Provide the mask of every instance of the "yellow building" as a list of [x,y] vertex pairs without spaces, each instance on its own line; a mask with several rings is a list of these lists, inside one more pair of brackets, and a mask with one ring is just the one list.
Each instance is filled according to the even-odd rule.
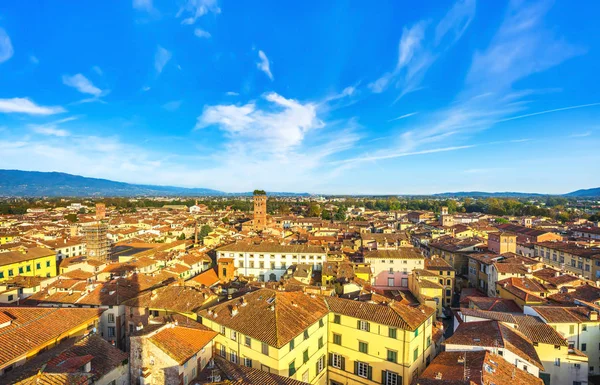
[[384,383],[408,385],[433,358],[432,327],[435,310],[426,306],[412,307],[398,303],[381,305],[338,298],[311,295],[300,292],[284,292],[267,289],[262,289],[198,312],[202,324],[220,333],[215,339],[216,353],[232,362],[277,374],[312,384],[328,385],[357,383],[372,385]]
[[507,278],[496,283],[496,296],[500,298],[508,299],[512,300],[523,309],[527,305],[532,306],[545,304],[548,301],[544,298],[553,293],[545,287],[533,280],[528,278]]
[[543,321],[553,328],[568,341],[569,347],[577,349],[587,356],[589,361],[589,371],[590,375],[598,375],[600,372],[600,353],[598,344],[600,343],[600,322],[598,318],[597,306],[571,306],[567,307],[557,306],[539,306],[525,307],[525,314],[541,317]]
[[8,243],[13,242],[17,236],[17,234],[7,233],[4,233],[0,234],[0,245]]
[[414,270],[409,278],[409,290],[413,293],[420,303],[423,303],[428,306],[436,308],[436,313],[437,317],[443,317],[442,311],[444,304],[444,288],[438,281],[438,274],[425,270],[418,269],[420,270]]
[[0,254],[0,282],[16,276],[28,276],[53,277],[57,275],[56,256],[54,250],[38,247],[34,247],[22,252],[20,251],[11,251]]

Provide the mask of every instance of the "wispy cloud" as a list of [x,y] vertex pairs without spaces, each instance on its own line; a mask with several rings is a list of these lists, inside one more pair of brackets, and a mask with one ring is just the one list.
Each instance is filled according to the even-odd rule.
[[584,108],[596,106],[600,106],[600,103],[591,103],[585,104],[565,107],[553,109],[532,113],[515,116],[499,120],[498,123],[520,119],[528,117],[540,115],[568,110]]
[[419,113],[417,112],[411,112],[413,113],[408,113],[392,119],[388,120],[388,122],[396,121],[399,120],[407,118],[415,115]]
[[39,59],[34,55],[30,55],[29,58],[29,60],[32,64],[37,65],[39,64]]
[[0,64],[10,59],[14,55],[14,50],[10,38],[4,29],[0,28]]
[[69,117],[61,119],[42,124],[29,124],[28,128],[35,133],[42,135],[48,136],[65,137],[70,136],[70,132],[64,129],[59,128],[59,125],[72,121],[76,120],[76,117]]
[[103,91],[97,87],[88,79],[80,73],[71,76],[69,75],[63,75],[62,79],[63,83],[68,86],[76,89],[80,92],[86,94],[92,95],[98,97],[102,95]]
[[154,66],[157,73],[160,74],[163,70],[166,65],[170,60],[172,57],[172,53],[163,47],[159,45],[157,48],[155,55],[154,62]]
[[93,66],[92,69],[94,72],[100,76],[104,75],[103,74],[103,70],[98,66]]
[[581,133],[573,134],[568,137],[575,138],[579,138],[588,137],[592,135],[592,130]]
[[268,58],[265,53],[261,50],[260,51],[259,49],[258,54],[260,60],[257,64],[257,67],[262,71],[268,76],[270,80],[274,80],[274,78],[271,72],[270,67],[270,63]]
[[231,91],[226,92],[226,95],[229,96],[239,96],[239,93],[237,92]]
[[211,36],[212,35],[208,32],[200,28],[195,28],[194,33],[195,36],[201,38],[210,38]]
[[[485,130],[501,122],[576,108],[590,107],[597,104],[573,106],[525,114],[522,112],[528,107],[524,98],[536,94],[536,90],[514,90],[514,85],[517,81],[537,72],[553,67],[582,51],[576,48],[544,27],[543,18],[549,7],[548,2],[523,4],[515,0],[509,6],[503,21],[486,49],[475,54],[463,88],[449,106],[435,111],[428,112],[428,118],[418,125],[396,135],[397,139],[390,147],[376,150],[374,155],[359,155],[354,161],[375,160],[426,153],[448,149],[453,150],[471,147],[463,142],[478,131]],[[456,24],[446,20],[437,25],[435,41],[442,45],[451,44],[463,34],[472,17],[471,7],[466,6],[467,2],[458,2],[449,14]],[[401,49],[399,64],[412,62],[422,54],[415,50]],[[406,30],[405,40],[415,42],[411,44],[406,43],[404,47],[420,47],[417,33]],[[413,36],[409,40],[406,36]]]
[[400,90],[399,97],[419,89],[426,73],[436,60],[442,54],[455,44],[465,32],[474,17],[476,5],[475,0],[459,0],[435,27],[427,20],[422,20],[409,27],[404,27],[401,36],[398,49],[398,58],[395,68],[391,71],[386,73],[368,85],[374,94],[383,92],[391,85]]
[[217,0],[187,0],[183,6],[178,10],[176,17],[178,18],[184,16],[188,16],[183,19],[181,23],[185,25],[190,25],[195,24],[198,19],[203,16],[209,13],[219,14],[221,11]]
[[32,115],[51,115],[60,113],[65,112],[65,108],[58,106],[42,106],[38,105],[30,99],[26,98],[13,98],[9,99],[0,99],[0,113],[18,113]]
[[151,0],[133,0],[132,4],[133,8],[139,11],[144,11],[150,13],[154,11],[153,1]]
[[166,103],[161,107],[164,109],[171,112],[178,110],[181,106],[183,102],[182,100],[175,100]]

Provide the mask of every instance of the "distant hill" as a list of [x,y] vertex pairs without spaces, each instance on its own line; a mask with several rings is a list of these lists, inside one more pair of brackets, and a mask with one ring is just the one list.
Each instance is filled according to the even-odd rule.
[[566,197],[587,197],[585,198],[592,197],[600,197],[600,187],[597,188],[583,189],[572,192],[564,195]]
[[513,192],[489,192],[471,191],[469,192],[448,192],[444,193],[434,194],[431,196],[440,197],[455,197],[459,198],[470,197],[481,197],[488,198],[493,197],[497,198],[502,197],[516,198],[535,197],[547,196],[552,194],[529,193]]
[[203,188],[184,188],[178,187],[131,184],[103,179],[91,178],[56,172],[40,172],[13,170],[0,170],[0,196],[22,196],[26,197],[43,196],[80,197],[99,196],[107,197],[124,196],[188,196],[225,195],[220,191]]
[[[104,179],[92,178],[57,172],[44,172],[13,170],[0,170],[0,197],[37,197],[41,196],[56,197],[123,197],[146,196],[251,196],[252,192],[237,193],[233,194],[206,188],[189,188],[166,186],[132,184]],[[279,196],[308,196],[308,193],[279,192],[267,192],[268,195]]]

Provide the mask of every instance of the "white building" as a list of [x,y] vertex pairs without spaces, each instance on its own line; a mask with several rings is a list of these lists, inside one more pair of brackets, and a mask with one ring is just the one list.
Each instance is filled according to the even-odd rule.
[[240,243],[234,243],[217,249],[217,260],[224,258],[233,258],[236,271],[236,275],[249,276],[257,277],[261,281],[269,280],[274,281],[278,281],[286,271],[288,267],[294,264],[305,264],[312,265],[313,270],[322,270],[322,266],[327,260],[327,252],[325,248],[319,246],[305,245],[281,245],[274,243],[248,244]]

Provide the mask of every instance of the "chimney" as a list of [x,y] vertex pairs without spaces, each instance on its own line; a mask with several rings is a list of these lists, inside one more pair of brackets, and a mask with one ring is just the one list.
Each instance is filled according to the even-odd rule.
[[441,372],[437,372],[435,375],[435,379],[438,380],[442,380],[442,374]]
[[596,311],[590,311],[588,315],[591,322],[592,321],[597,321],[598,319],[598,312]]
[[245,297],[242,296],[241,299],[241,305],[242,307],[247,306],[247,300],[246,302]]
[[233,317],[238,314],[238,309],[237,305],[233,305],[231,311],[231,316]]
[[84,371],[85,373],[89,373],[91,370],[91,361],[89,362],[87,362],[84,367]]
[[157,298],[157,295],[156,290],[152,290],[151,293],[151,300],[153,300]]

